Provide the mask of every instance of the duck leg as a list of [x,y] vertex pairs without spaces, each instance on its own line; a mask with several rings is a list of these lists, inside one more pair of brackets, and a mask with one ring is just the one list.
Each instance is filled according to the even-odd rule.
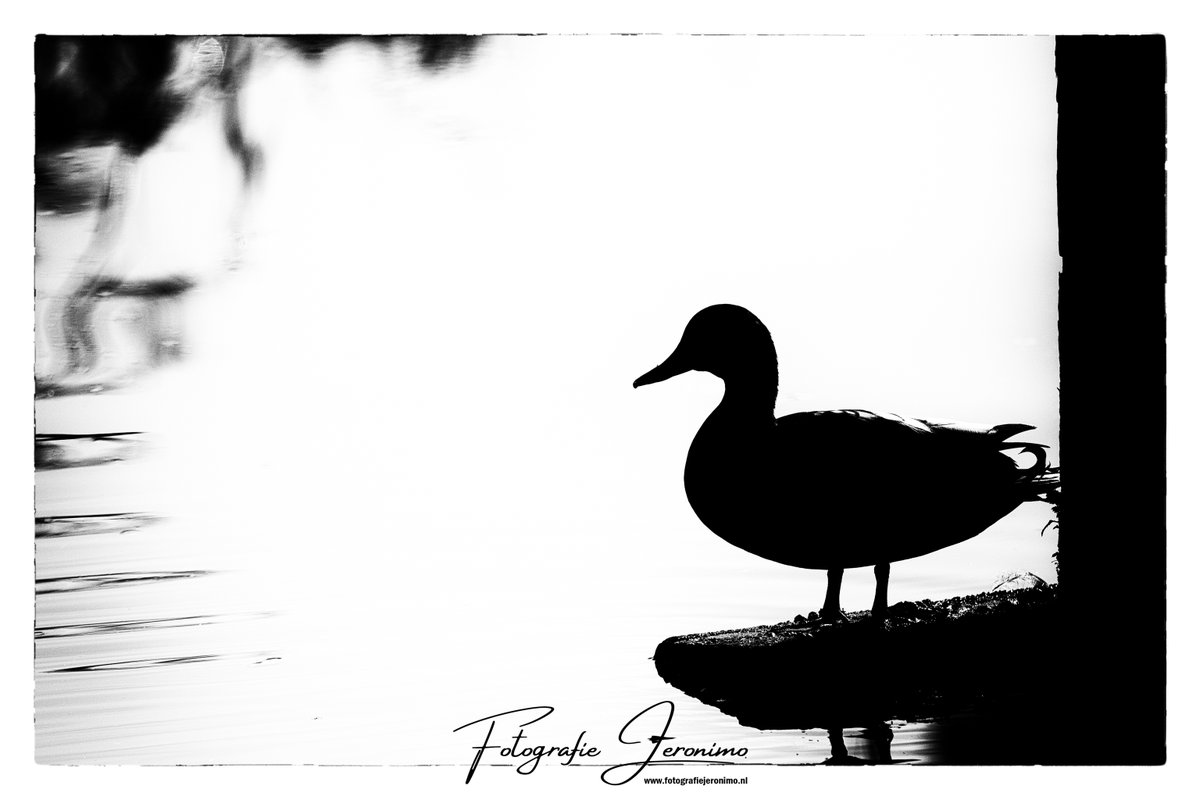
[[876,590],[872,608],[872,617],[881,622],[886,616],[888,607],[887,592],[890,569],[890,563],[883,563],[874,566],[874,573],[876,580]]
[[831,756],[823,762],[825,765],[836,766],[855,765],[859,763],[859,759],[850,756],[844,741],[843,728],[830,728],[828,731],[828,736],[831,748]]
[[826,597],[820,613],[821,620],[834,621],[847,619],[840,609],[840,591],[844,569],[830,569],[827,574],[828,580]]

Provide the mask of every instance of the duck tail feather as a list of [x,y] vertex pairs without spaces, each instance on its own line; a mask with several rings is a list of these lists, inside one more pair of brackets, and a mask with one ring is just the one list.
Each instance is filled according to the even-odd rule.
[[1026,431],[1033,430],[1035,426],[1019,423],[1010,423],[993,426],[988,433],[999,440],[1005,440],[1012,436]]
[[1059,468],[1050,466],[1044,473],[1029,481],[1027,485],[1031,495],[1030,499],[1047,502],[1057,506],[1061,498],[1061,485],[1059,475]]
[[1029,491],[1032,499],[1053,502],[1057,501],[1060,485],[1059,469],[1048,465],[1047,447],[1041,444],[1021,442],[1006,442],[997,449],[1004,450],[1020,448],[1020,452],[1033,454],[1036,460],[1032,466],[1018,469],[1018,483]]
[[1022,442],[1004,442],[996,448],[1001,451],[1019,448],[1022,453],[1032,453],[1037,460],[1033,466],[1018,470],[1021,475],[1031,478],[1039,476],[1046,470],[1048,459],[1046,446],[1034,443]]

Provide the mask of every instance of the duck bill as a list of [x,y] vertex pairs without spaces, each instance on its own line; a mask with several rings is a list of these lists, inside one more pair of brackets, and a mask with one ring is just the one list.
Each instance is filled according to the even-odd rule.
[[679,356],[677,350],[663,362],[635,380],[633,384],[633,388],[660,382],[689,371],[691,367],[687,366]]

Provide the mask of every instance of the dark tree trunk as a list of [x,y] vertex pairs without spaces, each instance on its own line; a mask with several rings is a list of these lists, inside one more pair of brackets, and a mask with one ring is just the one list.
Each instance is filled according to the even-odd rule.
[[1060,298],[1061,390],[1063,499],[1060,508],[1059,581],[1073,639],[1058,679],[1065,693],[1062,724],[1067,730],[1091,731],[1066,760],[1085,763],[1162,763],[1165,758],[1166,603],[1165,462],[1165,189],[1165,39],[1161,36],[1069,36],[1056,39],[1059,122],[1058,176],[1060,251],[1063,261]]

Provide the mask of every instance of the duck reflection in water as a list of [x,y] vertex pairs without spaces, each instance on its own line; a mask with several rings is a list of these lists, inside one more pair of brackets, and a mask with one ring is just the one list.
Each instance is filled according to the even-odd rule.
[[[734,305],[715,305],[698,312],[686,326],[681,341],[665,361],[633,382],[634,388],[662,381],[692,370],[708,372],[725,381],[724,397],[697,432],[687,457],[683,482],[689,502],[704,525],[727,542],[763,558],[801,568],[827,570],[828,586],[820,617],[828,621],[845,620],[839,605],[843,570],[872,565],[877,580],[871,618],[880,623],[886,615],[890,563],[924,555],[976,536],[1025,502],[1045,499],[1053,483],[1043,445],[1008,440],[1032,426],[1010,423],[987,428],[934,422],[860,410],[810,411],[775,418],[779,374],[775,346],[765,325],[748,310]],[[1004,453],[1012,449],[1032,453],[1036,463],[1024,469]]]
[[906,763],[908,759],[894,760],[891,755],[891,743],[895,735],[887,722],[880,722],[864,728],[859,737],[865,744],[865,753],[862,757],[850,755],[844,739],[843,728],[837,727],[828,729],[828,735],[832,752],[831,756],[822,763],[828,766],[849,766]]

